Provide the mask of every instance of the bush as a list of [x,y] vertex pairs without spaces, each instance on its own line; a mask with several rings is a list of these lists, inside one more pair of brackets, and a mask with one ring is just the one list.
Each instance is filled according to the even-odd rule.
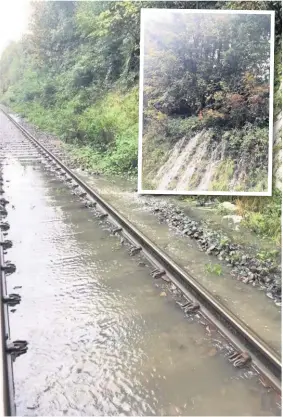
[[187,135],[192,131],[203,128],[202,127],[202,125],[197,117],[191,117],[183,119],[181,118],[174,118],[171,117],[167,118],[166,128],[166,132],[167,136],[172,138],[172,139],[171,143],[176,142],[183,137]]
[[[119,92],[111,92],[102,100],[86,110],[80,115],[79,120],[78,129],[82,134],[86,142],[99,151],[104,152],[116,149],[116,140],[121,142],[121,138],[132,134],[135,126],[137,131],[138,123],[138,89],[136,88],[124,96]],[[137,135],[135,139],[137,142]]]
[[281,206],[282,202],[282,193],[278,190],[273,190],[273,194],[272,197],[242,197],[237,199],[236,203],[239,214],[244,215],[246,226],[253,230],[254,232],[263,237],[268,237],[275,241],[278,244],[280,244],[281,236],[281,214],[282,210]]
[[204,123],[207,127],[211,127],[219,125],[223,125],[226,119],[225,114],[220,112],[216,110],[210,109],[205,109],[203,112],[203,125]]

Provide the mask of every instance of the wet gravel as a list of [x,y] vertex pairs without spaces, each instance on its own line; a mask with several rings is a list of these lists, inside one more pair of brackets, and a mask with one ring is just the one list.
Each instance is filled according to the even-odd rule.
[[160,222],[165,222],[172,228],[191,239],[195,240],[200,250],[210,255],[215,257],[231,266],[231,275],[247,284],[259,287],[261,290],[265,290],[267,296],[275,301],[276,305],[281,305],[281,270],[273,259],[260,260],[247,253],[247,249],[243,246],[232,242],[221,232],[212,231],[205,223],[193,220],[180,209],[173,204],[166,201],[159,201],[155,203],[151,200],[147,204],[152,212],[156,214]]
[[[281,306],[281,269],[279,265],[278,259],[269,259],[261,260],[250,254],[245,246],[233,242],[221,232],[217,232],[211,229],[203,222],[192,219],[179,208],[172,203],[167,201],[166,198],[156,200],[154,196],[142,196],[146,208],[157,216],[158,220],[163,223],[167,223],[169,227],[175,230],[176,232],[195,240],[200,250],[208,254],[217,258],[231,267],[231,275],[237,279],[245,283],[253,286],[265,292],[267,296],[273,300],[277,306]],[[74,163],[61,141],[53,135],[42,132],[37,128],[19,117],[16,118],[18,122],[38,139],[59,158],[63,160],[71,169],[79,168],[83,170],[85,169]],[[89,172],[94,175],[99,174],[95,172]]]

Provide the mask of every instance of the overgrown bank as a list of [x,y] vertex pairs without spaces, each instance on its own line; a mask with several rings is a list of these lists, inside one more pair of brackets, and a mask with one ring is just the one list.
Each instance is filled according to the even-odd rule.
[[138,89],[135,87],[123,93],[118,90],[111,91],[93,105],[87,108],[79,114],[74,113],[73,103],[68,103],[65,107],[55,106],[51,108],[44,108],[37,103],[13,103],[9,107],[42,130],[58,136],[63,140],[76,155],[75,155],[86,168],[102,173],[128,174],[135,175],[137,170],[137,155],[138,115],[136,111],[136,106],[138,99]]
[[[39,2],[34,5],[34,12],[31,18],[31,34],[26,34],[21,41],[12,43],[1,56],[0,67],[1,102],[20,114],[44,131],[54,133],[72,147],[76,158],[92,171],[137,175],[138,95],[139,57],[139,14],[142,7],[195,8],[197,2],[69,2]],[[275,2],[199,2],[198,8],[234,8],[277,9],[277,23],[276,84],[276,108],[280,110],[281,96],[280,85],[282,81],[280,34],[280,4]],[[280,212],[275,199],[271,197],[269,204],[277,208],[272,211],[272,219],[276,225],[280,224]],[[254,209],[249,199],[241,198],[245,210]],[[269,218],[267,214],[264,219],[256,222],[258,231],[262,230],[262,223]],[[273,236],[275,230],[266,226],[267,234]],[[259,216],[263,216],[263,206],[258,206]],[[177,128],[183,129],[179,123]],[[155,155],[159,158],[163,155]]]
[[[163,132],[159,127],[157,135],[152,123],[150,129],[144,137],[143,148],[143,189],[158,190],[187,191],[225,191],[266,192],[268,188],[268,127],[262,128],[247,126],[243,129],[222,130],[216,127],[204,127],[197,120],[192,128],[192,120],[177,121],[179,125],[177,131],[170,133],[170,127],[177,124],[175,119],[168,118],[163,124]],[[186,128],[186,124],[191,125]]]
[[[270,73],[269,69],[271,26],[270,16],[263,14],[190,14],[167,12],[145,13],[144,33],[143,104],[144,112],[143,135],[143,177],[152,178],[153,185],[152,190],[196,191],[268,191],[269,93]],[[148,169],[151,157],[151,143],[153,148],[162,147],[165,151],[161,161],[155,161],[154,169]],[[166,152],[165,145],[171,150]]]

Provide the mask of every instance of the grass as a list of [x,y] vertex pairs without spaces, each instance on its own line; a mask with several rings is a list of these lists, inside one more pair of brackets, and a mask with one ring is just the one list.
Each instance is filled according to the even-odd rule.
[[282,194],[280,190],[273,190],[273,197],[245,197],[237,198],[236,203],[238,213],[244,217],[244,224],[261,237],[266,238],[271,238],[279,246],[281,242],[281,222],[282,200]]
[[229,242],[229,239],[226,237],[222,237],[224,238],[221,238],[220,242],[220,246],[223,246]]
[[216,212],[219,214],[225,216],[223,215],[227,215],[231,214],[231,211],[228,209],[224,207],[220,204],[216,207]]
[[147,179],[142,179],[142,189],[145,190],[153,190],[155,189],[155,185],[152,183],[153,182]]
[[198,172],[194,172],[191,177],[189,183],[187,187],[187,190],[190,191],[198,186],[201,180],[201,174]]
[[143,143],[142,162],[142,176],[144,181],[149,181],[154,185],[154,180],[152,177],[157,173],[159,168],[165,163],[168,157],[170,151],[170,147],[167,143],[162,141],[162,137],[157,136],[154,140],[147,140]]
[[259,235],[263,237],[271,237],[276,243],[280,244],[281,232],[281,226],[277,218],[271,217],[267,214],[256,212],[247,212],[245,216],[244,224],[250,229]]
[[222,268],[220,264],[212,264],[210,263],[206,265],[206,268],[205,266],[207,272],[210,273],[214,274],[218,276],[222,275],[223,271],[222,273]]
[[20,114],[43,131],[57,135],[70,146],[71,153],[75,159],[87,168],[106,173],[125,174],[137,174],[138,134],[138,89],[134,88],[125,95],[118,91],[113,91],[105,95],[103,99],[80,113],[76,112],[78,100],[74,99],[62,106],[58,105],[50,108],[44,108],[36,101],[7,103],[14,111]]
[[194,132],[198,130],[201,130],[203,126],[202,125],[199,120],[198,117],[192,116],[194,117],[185,118],[185,119],[169,117],[167,119],[166,131],[166,135],[171,138],[172,143],[176,142],[180,139],[192,132]]
[[72,161],[87,169],[91,170],[95,170],[97,172],[104,172],[106,168],[106,163],[104,158],[101,158],[100,154],[96,152],[89,146],[83,146],[77,147],[79,146],[70,143],[67,147]]
[[275,250],[266,251],[258,252],[256,257],[263,261],[271,260],[271,261],[276,259],[278,257],[279,253],[279,251],[275,249]]
[[240,260],[242,256],[240,252],[236,252],[232,255],[230,255],[230,259],[234,262],[236,262],[240,261]]
[[235,165],[234,161],[232,159],[228,159],[223,161],[218,165],[217,170],[214,176],[214,179],[212,183],[212,191],[229,191],[230,187],[230,182],[233,176]]
[[274,98],[274,114],[277,115],[282,111],[282,41],[281,39],[280,45],[275,53],[275,79]]

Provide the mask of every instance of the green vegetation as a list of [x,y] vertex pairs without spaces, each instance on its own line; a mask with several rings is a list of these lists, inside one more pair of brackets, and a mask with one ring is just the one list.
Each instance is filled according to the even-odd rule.
[[230,255],[230,258],[233,263],[235,262],[239,262],[240,261],[242,257],[241,253],[236,251],[234,254]]
[[[169,152],[169,146],[165,141],[164,143],[163,137],[157,134],[155,137],[155,141],[151,141],[149,137],[149,139],[147,148],[151,155],[150,161],[148,161],[145,170],[146,173],[148,173],[153,169],[155,169],[156,165],[161,161],[162,163],[166,161],[168,152]],[[142,177],[143,185],[146,177],[147,178],[147,179],[145,183],[149,183],[150,179],[146,176]],[[146,189],[148,188],[143,188]]]
[[[113,2],[95,2],[55,1],[53,2],[34,2],[30,25],[31,33],[25,34],[20,42],[12,42],[3,53],[0,63],[0,86],[1,102],[20,114],[43,130],[57,135],[67,143],[73,145],[73,149],[78,149],[78,158],[97,171],[128,174],[137,173],[138,103],[140,9],[153,7],[182,8],[195,8],[195,2]],[[207,7],[206,3],[201,2],[200,7]],[[214,8],[215,1],[210,4]]]
[[[133,2],[101,2],[47,1],[34,3],[30,26],[31,32],[24,35],[21,41],[11,43],[3,53],[0,60],[0,101],[41,129],[54,134],[64,140],[75,159],[79,160],[83,165],[95,171],[136,175],[137,170],[138,100],[140,24],[140,8],[181,8],[194,9],[197,2],[163,1]],[[209,112],[200,120],[196,113],[185,119],[172,118],[154,111],[155,122],[151,125],[156,145],[150,149],[153,165],[158,161],[165,161],[168,148],[177,140],[190,132],[196,132],[206,127],[212,122],[214,130],[216,121],[222,124],[216,111],[221,113],[220,109],[212,109],[214,113]],[[276,232],[279,237],[281,209],[277,203],[280,198],[276,196],[256,199],[265,202],[257,208],[249,197],[240,198],[237,203],[240,210],[247,214],[246,221],[258,234],[271,236]],[[275,93],[275,107],[276,115],[281,109],[281,91],[282,77],[281,54],[281,2],[213,2],[198,2],[198,9],[226,8],[276,10]],[[231,153],[237,148],[238,142],[245,143],[247,155],[252,142],[252,135],[256,134],[256,141],[260,146],[261,130],[266,128],[260,125],[252,132],[247,129],[244,135],[250,136],[243,141],[243,132],[236,134],[241,129],[236,122],[238,116],[235,112],[232,118],[237,124],[229,130],[226,141]],[[149,178],[147,188],[152,189],[151,182],[153,178]],[[220,97],[216,95],[213,99],[219,102]],[[259,147],[258,153],[264,158]],[[166,136],[169,145],[164,141]]]
[[214,175],[214,180],[212,184],[212,189],[213,191],[229,189],[229,183],[233,176],[234,170],[234,166],[235,162],[231,159],[227,159],[219,163],[215,177]]
[[262,237],[270,237],[276,244],[281,245],[281,226],[282,204],[282,192],[274,189],[272,197],[253,197],[237,198],[236,203],[239,214],[244,216],[244,222],[246,226]]
[[236,15],[185,14],[178,12],[170,12],[170,15],[158,12],[147,15],[144,31],[144,88],[145,110],[155,109],[171,116],[195,117],[200,116],[202,127],[208,127],[218,125],[227,127],[241,127],[248,122],[260,126],[265,126],[268,122],[269,73],[266,68],[270,53],[270,15]]
[[226,245],[229,241],[230,240],[226,237],[222,238],[221,238],[220,242],[220,246],[222,246]]
[[210,263],[206,265],[206,270],[209,274],[210,273],[214,274],[218,276],[222,275],[222,268],[220,264],[212,264]]
[[279,218],[278,214],[274,215],[266,213],[254,212],[247,212],[245,216],[245,223],[248,227],[259,235],[263,237],[267,237],[269,236],[273,238],[276,242],[276,243],[280,244],[281,236],[281,218]]
[[275,260],[278,256],[279,255],[279,251],[277,250],[273,250],[269,251],[264,251],[257,253],[257,258],[261,259],[262,261],[266,261],[270,260],[271,261]]

